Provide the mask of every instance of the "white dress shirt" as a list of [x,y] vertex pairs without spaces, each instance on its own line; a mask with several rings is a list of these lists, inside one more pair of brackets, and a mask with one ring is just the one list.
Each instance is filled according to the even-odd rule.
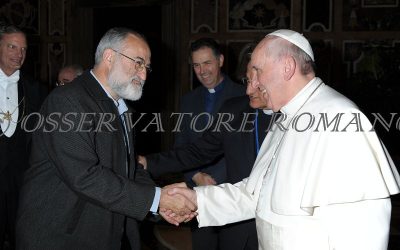
[[[0,68],[0,123],[2,132],[5,136],[10,137],[13,135],[16,129],[18,120],[19,110],[18,106],[19,102],[18,97],[18,91],[19,69],[10,76],[7,76]],[[5,119],[7,115],[4,114],[11,114],[11,119]]]

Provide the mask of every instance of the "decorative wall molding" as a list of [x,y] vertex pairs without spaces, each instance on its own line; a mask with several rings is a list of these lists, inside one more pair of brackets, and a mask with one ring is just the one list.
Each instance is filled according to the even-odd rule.
[[57,1],[51,0],[47,0],[48,16],[48,35],[53,36],[60,36],[65,35],[65,5],[67,1],[68,0],[61,0]]
[[365,8],[381,8],[394,7],[398,7],[399,5],[399,0],[362,0],[362,7]]
[[39,17],[39,0],[3,0],[0,9],[0,20],[3,19],[7,22],[15,25],[21,28],[29,34],[36,35],[40,34]]
[[[51,81],[55,80],[57,78],[58,72],[62,66],[63,66],[66,61],[66,44],[64,43],[48,43],[47,50],[47,59],[48,65],[47,63],[48,73],[48,79]],[[54,87],[54,83],[51,82],[50,85]]]
[[218,30],[218,0],[191,0],[191,33],[216,33]]
[[397,0],[352,0],[350,1],[343,1],[342,20],[343,30],[350,31],[400,31],[400,7]]
[[290,28],[292,25],[292,0],[268,0],[264,1],[254,0],[227,0],[228,2],[227,14],[228,18],[227,27],[227,31],[259,31],[264,32],[267,30],[271,30],[285,28]]
[[[325,1],[317,0],[303,0],[303,21],[302,19],[303,27],[303,31],[319,31],[328,32],[332,31],[333,7],[332,0],[323,0]],[[319,11],[315,11],[316,8]]]

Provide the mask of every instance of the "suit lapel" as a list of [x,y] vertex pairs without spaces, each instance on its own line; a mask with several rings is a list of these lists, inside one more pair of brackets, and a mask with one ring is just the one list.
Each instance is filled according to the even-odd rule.
[[98,113],[103,114],[105,120],[108,120],[110,114],[112,117],[111,123],[113,128],[116,128],[117,131],[112,131],[116,140],[113,140],[113,148],[116,150],[113,150],[113,162],[114,160],[113,168],[117,173],[121,175],[126,176],[126,161],[125,161],[127,153],[124,140],[123,129],[122,124],[120,121],[118,110],[113,101],[113,100],[108,97],[106,93],[97,81],[91,74],[92,73],[88,72],[83,76],[85,80],[81,83],[87,90],[89,94],[95,99],[98,105],[99,109]]
[[25,114],[26,110],[26,105],[27,101],[25,98],[25,92],[24,81],[22,80],[21,79],[18,83],[18,101],[19,107],[18,121],[21,121],[22,119]]
[[134,129],[133,125],[131,129],[131,124],[133,124],[132,117],[133,111],[128,104],[128,109],[127,113],[130,114],[125,116],[126,118],[127,123],[126,124],[128,128],[127,129],[128,137],[130,148],[130,158],[129,169],[130,167],[129,174],[129,178],[135,177],[134,176],[134,175],[136,168],[136,160],[134,139],[135,137],[135,127]]

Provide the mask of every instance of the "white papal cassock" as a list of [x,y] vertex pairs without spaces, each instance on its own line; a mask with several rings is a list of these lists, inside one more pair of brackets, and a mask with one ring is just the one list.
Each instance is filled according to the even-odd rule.
[[353,102],[326,85],[318,78],[313,78],[282,110],[282,120],[274,125],[264,141],[250,176],[237,184],[224,184],[217,186],[196,187],[198,207],[198,219],[200,227],[222,225],[247,219],[256,218],[257,229],[260,249],[277,250],[323,250],[328,249],[345,250],[382,250],[387,249],[391,209],[390,196],[399,192],[400,177],[386,149],[372,129],[372,125]]

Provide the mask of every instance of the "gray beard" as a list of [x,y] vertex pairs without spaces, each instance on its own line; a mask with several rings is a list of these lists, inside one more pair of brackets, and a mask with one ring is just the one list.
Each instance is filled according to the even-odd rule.
[[[144,81],[142,81],[136,76],[130,79],[130,81],[128,82],[119,81],[116,76],[115,78],[114,76],[114,72],[111,72],[109,76],[108,81],[110,88],[121,98],[133,101],[139,100],[141,98],[143,90]],[[131,81],[135,79],[140,81],[141,83],[140,85],[134,84]]]

